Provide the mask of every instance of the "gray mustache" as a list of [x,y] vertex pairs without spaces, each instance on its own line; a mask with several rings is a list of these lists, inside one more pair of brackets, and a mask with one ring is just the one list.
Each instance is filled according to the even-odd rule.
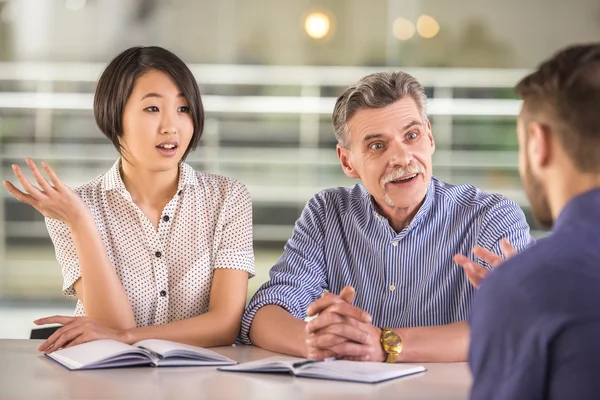
[[416,165],[417,166],[397,170],[392,173],[385,176],[381,179],[381,184],[382,186],[403,176],[418,173],[423,173],[424,171],[423,167]]

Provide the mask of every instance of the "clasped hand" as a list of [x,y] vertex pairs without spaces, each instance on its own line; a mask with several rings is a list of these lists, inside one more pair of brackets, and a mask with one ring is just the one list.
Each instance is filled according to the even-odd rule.
[[307,316],[318,315],[306,324],[306,334],[305,357],[312,359],[322,359],[332,357],[356,361],[384,361],[386,356],[380,343],[381,329],[372,325],[372,318],[368,313],[352,305],[356,293],[352,287],[346,286],[338,296],[327,292],[323,294],[321,298],[310,304],[307,310]]

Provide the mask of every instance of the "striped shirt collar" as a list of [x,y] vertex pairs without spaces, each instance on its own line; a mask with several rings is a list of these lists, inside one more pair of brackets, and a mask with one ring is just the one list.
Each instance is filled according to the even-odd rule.
[[[120,169],[122,160],[120,157],[114,164],[112,168],[103,176],[101,185],[102,191],[109,191],[113,190],[120,191],[127,191],[121,176]],[[192,167],[183,161],[179,166],[179,174],[178,187],[177,191],[183,190],[187,186],[194,186],[198,185],[196,174]]]
[[[409,231],[419,226],[423,220],[431,211],[435,196],[435,186],[434,182],[435,178],[432,177],[428,186],[423,203],[422,204],[406,229],[408,231]],[[364,195],[365,202],[369,212],[369,214],[378,219],[388,219],[381,212],[380,208],[365,187],[361,185]]]

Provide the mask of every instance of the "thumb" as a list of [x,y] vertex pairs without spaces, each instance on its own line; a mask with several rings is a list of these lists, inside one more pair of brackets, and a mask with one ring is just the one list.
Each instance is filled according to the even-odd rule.
[[500,247],[505,259],[507,259],[517,254],[517,251],[512,245],[506,238],[503,238],[500,242]]
[[345,286],[342,290],[339,295],[341,299],[350,304],[352,304],[355,297],[356,292],[352,286]]

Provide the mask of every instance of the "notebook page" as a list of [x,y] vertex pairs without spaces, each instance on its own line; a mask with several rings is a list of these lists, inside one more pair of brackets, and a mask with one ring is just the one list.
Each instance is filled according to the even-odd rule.
[[141,353],[141,350],[133,348],[129,345],[117,341],[109,340],[96,340],[71,347],[62,349],[49,354],[49,357],[68,366],[73,369],[76,369],[96,364],[104,360],[129,353]]
[[148,339],[136,343],[132,346],[141,346],[149,349],[165,357],[173,356],[177,356],[193,358],[199,360],[232,362],[235,363],[235,361],[230,359],[211,350],[200,347],[169,341],[157,339]]
[[299,376],[360,382],[377,382],[395,378],[425,371],[423,366],[411,364],[395,364],[376,362],[361,362],[342,360],[319,362],[297,368],[296,375]]
[[287,372],[289,373],[293,371],[293,364],[295,363],[304,361],[304,359],[294,357],[278,356],[274,356],[259,360],[220,368],[220,370],[229,371],[254,372]]

